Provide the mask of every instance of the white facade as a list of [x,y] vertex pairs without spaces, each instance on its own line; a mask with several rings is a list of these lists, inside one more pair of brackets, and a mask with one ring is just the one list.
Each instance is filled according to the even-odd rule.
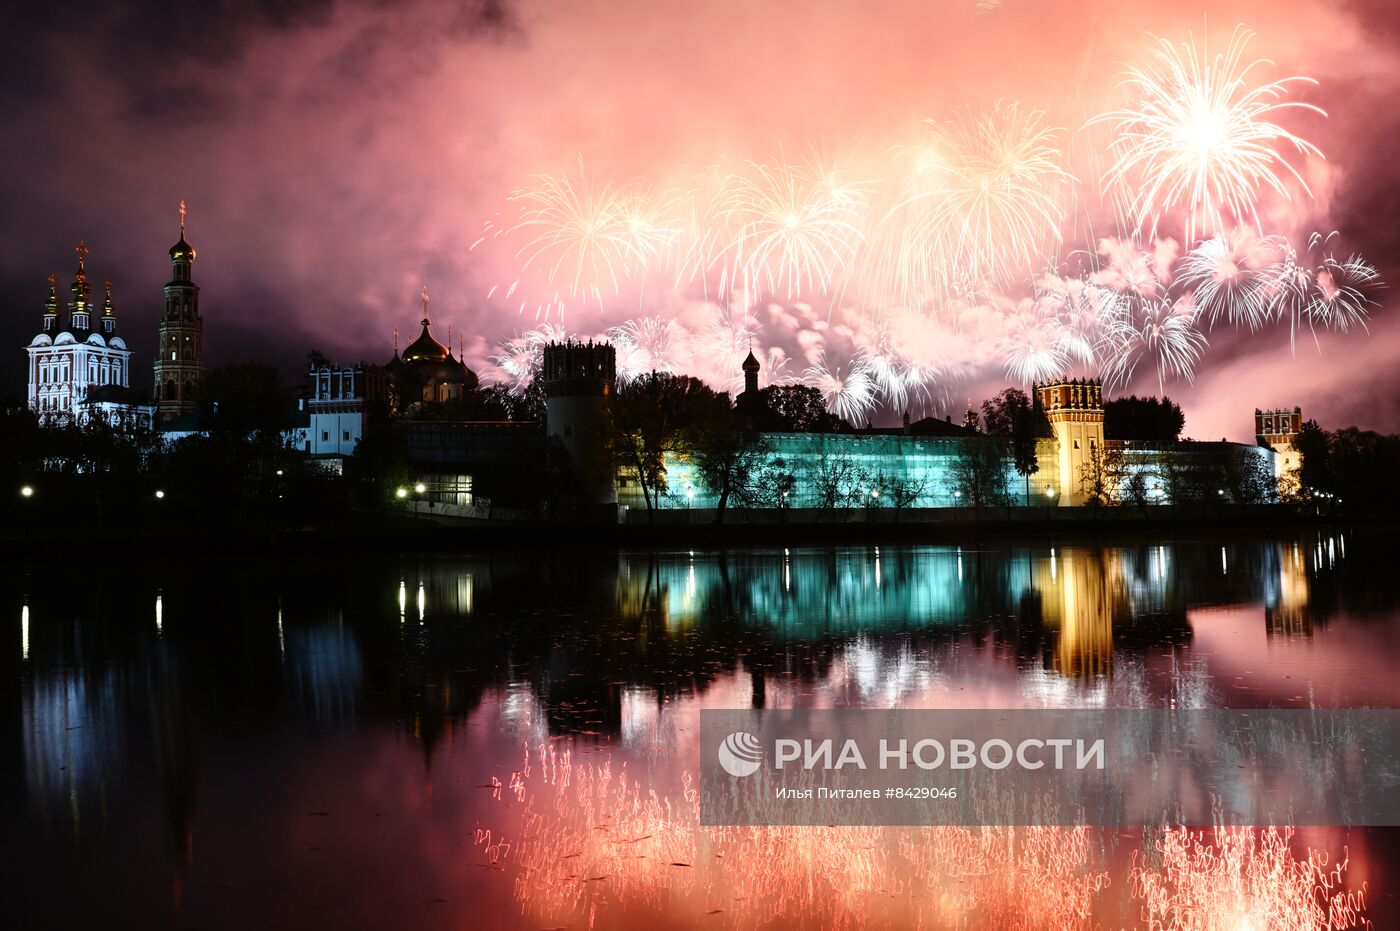
[[323,365],[312,367],[309,372],[311,395],[306,402],[309,420],[305,451],[315,457],[348,457],[354,455],[356,447],[364,435],[369,374],[362,365],[344,366]]
[[45,420],[67,419],[83,420],[97,412],[124,424],[149,426],[153,410],[150,406],[129,403],[119,395],[129,389],[130,360],[132,353],[117,332],[110,280],[106,284],[106,299],[99,308],[89,300],[90,289],[85,269],[86,248],[81,242],[77,248],[79,268],[72,286],[66,327],[60,324],[55,275],[49,277],[49,296],[45,304],[41,330],[28,344],[28,406]]

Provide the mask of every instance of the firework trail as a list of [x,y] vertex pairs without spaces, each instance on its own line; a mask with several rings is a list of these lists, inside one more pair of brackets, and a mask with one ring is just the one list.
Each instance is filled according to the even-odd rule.
[[1115,160],[1104,177],[1105,187],[1117,191],[1132,225],[1154,236],[1160,222],[1173,210],[1184,210],[1188,242],[1195,240],[1198,225],[1207,232],[1224,231],[1245,223],[1258,228],[1257,197],[1266,188],[1289,200],[1288,177],[1309,193],[1305,180],[1284,154],[1323,156],[1316,146],[1273,121],[1291,109],[1327,115],[1312,104],[1284,99],[1296,85],[1316,85],[1312,78],[1294,76],[1262,84],[1251,82],[1251,71],[1270,62],[1262,59],[1246,61],[1244,54],[1254,33],[1237,27],[1224,53],[1211,58],[1205,47],[1159,39],[1156,54],[1148,66],[1129,68],[1121,82],[1132,100],[1127,107],[1094,118],[1111,126],[1115,136],[1111,149]]

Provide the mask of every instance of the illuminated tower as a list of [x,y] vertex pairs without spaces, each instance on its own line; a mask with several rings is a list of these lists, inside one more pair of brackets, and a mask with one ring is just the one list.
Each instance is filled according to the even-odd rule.
[[1052,428],[1057,446],[1059,500],[1062,505],[1075,505],[1084,503],[1086,496],[1081,488],[1083,469],[1093,451],[1104,446],[1104,412],[1100,381],[1095,380],[1063,380],[1035,386],[1038,400]]
[[1255,410],[1256,438],[1259,445],[1272,449],[1275,453],[1274,462],[1275,477],[1278,482],[1280,495],[1289,497],[1298,491],[1298,471],[1301,465],[1301,455],[1296,447],[1296,440],[1302,426],[1301,407],[1291,409]]
[[615,505],[617,500],[616,478],[611,458],[608,454],[612,400],[615,389],[615,350],[610,344],[586,342],[549,343],[544,349],[540,377],[546,396],[546,434],[558,438],[570,454],[572,463],[581,478],[587,500],[594,505]]
[[166,422],[194,410],[198,390],[204,376],[202,349],[202,318],[199,311],[199,287],[192,282],[191,273],[196,251],[185,240],[185,202],[180,203],[180,240],[169,251],[173,269],[172,280],[164,286],[165,301],[159,327],[158,351],[154,365],[155,393],[158,421]]

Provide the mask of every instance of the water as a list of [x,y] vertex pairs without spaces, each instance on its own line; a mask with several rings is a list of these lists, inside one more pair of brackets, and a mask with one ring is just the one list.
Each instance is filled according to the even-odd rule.
[[[1363,533],[1303,533],[1285,536],[1136,539],[1119,545],[1030,541],[961,546],[709,552],[386,556],[334,561],[207,560],[142,566],[116,558],[99,570],[64,568],[64,553],[0,570],[6,644],[3,662],[3,874],[18,927],[431,928],[908,926],[983,927],[1141,926],[1150,888],[1168,863],[1186,864],[1162,902],[1204,895],[1211,928],[1288,927],[1278,915],[1303,903],[1365,891],[1365,914],[1380,927],[1400,923],[1391,869],[1400,859],[1398,830],[1307,829],[1273,849],[1256,835],[1209,838],[1244,880],[1229,892],[1191,850],[1161,850],[1181,835],[1125,830],[702,829],[692,799],[700,707],[1397,707],[1400,601],[1388,543]],[[1328,857],[1326,894],[1281,876],[1311,851]]]

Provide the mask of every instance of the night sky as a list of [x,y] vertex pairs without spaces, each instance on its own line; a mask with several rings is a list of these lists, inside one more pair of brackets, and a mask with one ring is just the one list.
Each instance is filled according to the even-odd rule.
[[[252,359],[277,363],[294,384],[307,351],[317,347],[338,360],[388,360],[396,325],[407,342],[416,333],[422,286],[431,291],[435,334],[465,335],[466,361],[491,381],[490,356],[501,339],[543,322],[501,295],[517,275],[515,254],[491,241],[473,250],[486,222],[509,222],[509,194],[536,174],[586,169],[598,177],[673,180],[691,166],[826,147],[880,149],[912,122],[1009,99],[1040,109],[1060,128],[1071,171],[1087,182],[1081,130],[1089,117],[1117,105],[1121,71],[1151,48],[1152,37],[1225,39],[1238,22],[1259,33],[1249,52],[1274,61],[1268,78],[1305,74],[1320,82],[1301,96],[1329,114],[1290,122],[1327,156],[1293,159],[1313,194],[1261,199],[1260,216],[1280,234],[1338,230],[1344,250],[1363,253],[1392,285],[1373,309],[1368,331],[1301,338],[1291,351],[1287,328],[1215,333],[1193,383],[1167,385],[1186,410],[1188,435],[1249,439],[1255,406],[1298,405],[1325,425],[1400,431],[1400,322],[1388,305],[1400,280],[1396,148],[1400,133],[1400,10],[1384,0],[1250,0],[1204,3],[1122,0],[923,0],[875,5],[848,3],[465,2],[280,0],[167,3],[38,3],[11,14],[0,38],[0,108],[7,114],[0,177],[0,297],[9,363],[0,368],[0,395],[24,390],[24,346],[38,330],[48,274],[72,281],[76,240],[86,239],[93,282],[113,278],[120,331],[136,352],[137,387],[149,388],[151,356],[181,198],[187,201],[210,365]],[[587,335],[639,313],[684,317],[706,296],[650,286],[613,295],[605,308],[573,306],[563,324]],[[1007,382],[993,367],[976,365],[937,402],[953,409]],[[811,341],[778,334],[773,310],[769,350],[794,354]],[[1153,393],[1157,381],[1145,373],[1132,388]]]

